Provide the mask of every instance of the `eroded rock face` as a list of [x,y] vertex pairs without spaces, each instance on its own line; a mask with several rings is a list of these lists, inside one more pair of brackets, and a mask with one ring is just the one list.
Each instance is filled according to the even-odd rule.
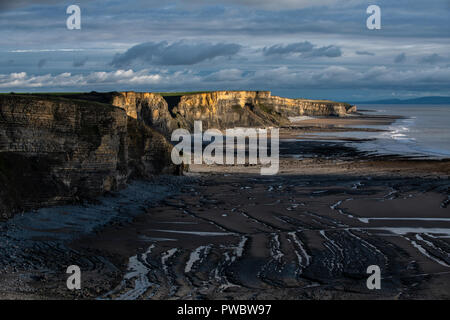
[[129,178],[148,178],[156,173],[161,174],[182,174],[182,167],[173,165],[171,158],[171,152],[173,147],[162,134],[144,124],[143,122],[128,116],[128,133],[127,137],[128,151],[128,158]]
[[125,186],[130,177],[147,177],[156,173],[172,173],[178,169],[171,164],[170,157],[171,146],[161,134],[134,119],[128,117],[125,111],[111,105],[89,101],[21,95],[0,95],[0,217],[7,218],[14,212],[73,201],[78,199],[95,197],[107,191],[116,190]]
[[256,97],[256,103],[260,105],[266,106],[270,109],[273,109],[283,115],[288,117],[293,116],[336,116],[340,117],[348,115],[350,113],[356,112],[356,107],[345,103],[333,102],[334,101],[299,99],[293,99],[271,96],[270,92],[266,92]]
[[164,97],[158,94],[150,93],[120,92],[115,95],[111,103],[126,110],[129,116],[141,120],[155,128],[167,136],[175,129],[180,127],[192,129],[195,120],[202,120],[204,128],[215,128],[222,129],[239,126],[247,127],[252,126],[263,127],[289,124],[288,117],[293,116],[344,116],[356,111],[356,107],[343,103],[324,101],[300,99],[290,99],[273,96],[267,91],[220,91],[214,92]]
[[165,134],[176,128],[176,121],[169,111],[168,104],[161,95],[153,93],[122,92],[114,95],[111,99],[111,104],[120,108],[124,109],[129,117],[139,120]]
[[193,122],[196,120],[202,120],[204,128],[215,128],[222,129],[240,126],[245,127],[259,127],[274,126],[287,123],[287,119],[273,110],[264,109],[264,106],[259,103],[259,97],[265,96],[265,92],[225,91],[220,92],[216,92],[188,95],[181,97],[178,105],[174,107],[174,111],[180,120],[180,126],[192,129]]

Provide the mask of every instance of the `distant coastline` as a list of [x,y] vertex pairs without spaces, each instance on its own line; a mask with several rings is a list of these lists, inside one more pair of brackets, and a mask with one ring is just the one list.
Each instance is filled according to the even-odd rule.
[[354,102],[353,104],[361,105],[362,104],[450,104],[450,97],[444,96],[427,96],[429,97],[424,97],[411,99],[407,99],[403,100],[399,99],[388,99],[380,100],[368,101],[364,101]]

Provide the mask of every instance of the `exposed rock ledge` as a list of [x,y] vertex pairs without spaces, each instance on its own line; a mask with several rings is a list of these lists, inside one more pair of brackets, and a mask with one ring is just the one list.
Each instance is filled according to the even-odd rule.
[[8,218],[15,212],[64,203],[97,196],[124,187],[130,179],[150,176],[154,174],[179,172],[180,168],[172,165],[170,158],[171,145],[167,139],[173,130],[181,127],[192,129],[194,120],[202,120],[205,128],[225,128],[239,126],[277,126],[289,123],[288,116],[346,116],[357,108],[343,103],[274,97],[270,92],[222,91],[206,93],[164,96],[156,93],[123,92],[45,95],[0,95],[0,218]]

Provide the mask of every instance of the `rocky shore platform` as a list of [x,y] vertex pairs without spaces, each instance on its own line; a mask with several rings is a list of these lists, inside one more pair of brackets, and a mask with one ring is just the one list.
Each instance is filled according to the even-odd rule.
[[[306,141],[308,148],[320,150],[321,156],[301,160],[282,157],[280,174],[272,177],[261,177],[256,167],[193,166],[186,177],[132,186],[137,197],[124,199],[119,194],[105,202],[121,216],[98,227],[69,237],[71,219],[63,226],[46,231],[46,235],[60,240],[52,242],[33,233],[40,223],[37,218],[17,232],[9,231],[8,254],[2,254],[2,263],[11,267],[0,272],[0,298],[68,299],[269,299],[448,299],[450,295],[450,207],[449,161],[367,158],[367,156],[335,143],[326,147],[317,142]],[[66,289],[66,267],[73,264],[79,265],[83,271],[82,290],[73,292]],[[382,290],[369,290],[366,285],[369,265],[380,265]],[[86,207],[64,207],[55,209],[55,213],[67,215],[94,209],[91,204]],[[146,191],[161,189],[161,197],[148,199]],[[342,153],[351,154],[352,160],[346,160]],[[23,242],[14,240],[21,235],[26,238]],[[19,224],[21,216],[9,221]]]

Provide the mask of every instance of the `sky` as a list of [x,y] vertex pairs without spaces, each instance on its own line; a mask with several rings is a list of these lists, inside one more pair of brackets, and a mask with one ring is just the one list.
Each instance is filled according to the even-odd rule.
[[[348,102],[390,98],[413,98],[423,96],[450,96],[450,0],[377,0],[179,0],[175,1],[137,0],[80,0],[76,1],[54,0],[0,0],[0,92],[41,92],[120,91],[127,90],[156,92],[171,91],[228,90],[270,90],[275,95],[298,98],[331,99]],[[370,15],[366,11],[369,5],[378,5],[381,10],[381,30],[369,30],[365,24]],[[66,11],[70,5],[78,5],[81,10],[81,29],[69,30],[65,23],[70,16]]]

